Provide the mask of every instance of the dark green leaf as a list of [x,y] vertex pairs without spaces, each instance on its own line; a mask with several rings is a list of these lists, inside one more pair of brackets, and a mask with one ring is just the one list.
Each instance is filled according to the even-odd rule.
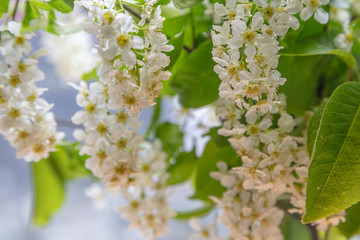
[[164,70],[168,70],[171,69],[178,59],[181,53],[183,45],[184,38],[184,34],[183,32],[173,37],[169,40],[168,44],[174,46],[174,47],[173,51],[167,53],[167,54],[170,58],[170,62],[169,66]]
[[210,136],[212,140],[216,143],[217,146],[221,147],[225,147],[231,144],[228,142],[228,138],[218,134],[217,131],[222,127],[214,127],[213,129],[212,127],[206,135]]
[[220,147],[212,140],[210,140],[207,145],[202,156],[199,159],[195,180],[195,193],[192,199],[200,199],[206,201],[210,201],[208,197],[211,196],[221,197],[222,193],[224,192],[225,188],[221,186],[219,181],[214,179],[210,177],[210,172],[214,171],[218,171],[216,164],[220,161],[224,161],[231,167],[240,165],[240,160],[236,154],[231,146],[224,147]]
[[182,32],[185,26],[186,26],[189,21],[189,14],[184,14],[186,15],[182,15],[171,18],[166,18],[166,19],[163,24],[163,31],[161,31],[169,37],[169,38],[173,37],[178,34]]
[[300,41],[296,44],[290,47],[284,49],[279,52],[283,56],[303,56],[326,55],[334,55],[338,57],[346,63],[350,67],[354,67],[357,63],[354,57],[351,53],[339,49],[335,49],[333,42],[333,38],[330,34],[326,33],[325,34],[321,34],[304,39]]
[[177,68],[178,70],[171,79],[171,86],[180,96],[180,101],[183,106],[189,108],[197,108],[211,103],[218,98],[218,89],[220,82],[220,80],[217,75],[213,70],[215,64],[212,60],[211,49],[212,51],[212,42],[209,40],[204,42],[186,58],[184,58]]
[[355,235],[360,233],[360,203],[358,203],[347,209],[346,210],[346,222],[343,222],[338,225],[338,228],[348,239]]
[[168,155],[169,158],[173,156],[174,152],[176,151],[182,146],[183,142],[183,133],[179,130],[179,126],[167,122],[158,126],[156,130],[156,138],[160,139],[162,141],[163,149]]
[[212,204],[207,204],[202,207],[196,209],[185,211],[178,211],[176,214],[175,219],[182,220],[187,220],[191,218],[192,217],[201,217],[207,214],[213,209],[214,205]]
[[316,137],[312,154],[308,177],[306,205],[306,213],[303,219],[304,223],[312,222],[339,212],[351,206],[360,200],[360,133],[360,83],[356,82],[349,82],[338,87],[333,93],[325,107]]
[[294,114],[300,116],[304,114],[308,110],[312,109],[313,106],[316,106],[317,92],[317,88],[320,74],[322,70],[319,66],[321,58],[320,56],[306,57],[295,57],[284,56],[280,57],[278,69],[282,76],[287,79],[286,83],[281,87],[280,87],[279,91],[285,93],[287,97],[287,109],[289,113]]
[[280,228],[284,237],[284,240],[312,240],[312,238],[308,227],[304,225],[297,219],[290,215],[286,213],[285,214],[285,215],[280,226]]
[[176,158],[176,162],[168,168],[168,172],[170,176],[167,181],[167,185],[173,185],[181,183],[189,179],[196,167],[198,160],[198,159],[195,154],[195,153],[194,149],[192,152],[181,152]]

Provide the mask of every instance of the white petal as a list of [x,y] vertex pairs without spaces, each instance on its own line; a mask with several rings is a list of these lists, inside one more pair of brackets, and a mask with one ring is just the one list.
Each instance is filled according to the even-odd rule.
[[318,22],[322,24],[326,24],[327,23],[329,19],[329,15],[328,12],[327,12],[323,9],[322,8],[318,8],[315,12],[315,18]]
[[313,13],[313,12],[312,10],[309,6],[305,8],[301,11],[300,15],[301,19],[305,21],[309,19],[312,15]]

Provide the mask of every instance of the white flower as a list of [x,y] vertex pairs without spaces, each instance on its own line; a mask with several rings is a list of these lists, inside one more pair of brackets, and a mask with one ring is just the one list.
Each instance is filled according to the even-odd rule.
[[326,24],[327,23],[329,19],[329,14],[321,7],[329,3],[329,0],[302,0],[302,3],[306,5],[306,7],[301,11],[300,15],[301,19],[305,21],[308,20],[314,13],[315,20],[322,24]]

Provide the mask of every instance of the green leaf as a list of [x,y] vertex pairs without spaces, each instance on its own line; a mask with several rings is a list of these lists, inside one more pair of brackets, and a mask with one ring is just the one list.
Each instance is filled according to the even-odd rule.
[[195,154],[194,150],[190,152],[182,152],[176,157],[176,161],[172,166],[171,164],[167,171],[170,175],[167,181],[167,185],[173,185],[181,183],[189,179],[195,169],[198,162],[198,159]]
[[44,159],[39,162],[31,164],[33,168],[34,184],[35,197],[34,206],[34,210],[33,221],[35,225],[41,226],[45,225],[53,214],[59,209],[62,204],[64,197],[65,193],[63,180],[59,174],[54,167],[52,162],[48,159]]
[[207,214],[213,209],[214,205],[215,204],[207,204],[199,208],[191,210],[185,211],[180,211],[176,212],[176,214],[175,219],[180,220],[187,220],[191,218],[192,217],[201,217]]
[[48,1],[48,5],[55,9],[55,10],[59,11],[63,13],[68,13],[72,11],[72,9],[71,5],[68,5],[65,1],[61,0],[53,0],[49,2]]
[[197,4],[198,4],[203,1],[201,0],[173,0],[173,2],[176,8],[182,9],[189,8],[196,5]]
[[44,226],[48,222],[50,218],[61,206],[63,202],[65,194],[65,181],[73,179],[87,175],[91,175],[89,171],[83,166],[88,156],[79,156],[79,150],[80,146],[76,143],[65,143],[57,146],[57,151],[50,153],[49,158],[43,159],[39,162],[32,164],[33,170],[34,192],[35,192],[33,221],[36,226]]
[[167,35],[167,37],[171,38],[178,34],[182,32],[184,28],[187,24],[189,22],[190,16],[189,14],[184,14],[186,15],[182,15],[170,18],[166,18],[166,19],[163,24],[163,30],[162,32]]
[[95,67],[94,69],[89,72],[83,74],[82,76],[82,80],[86,81],[90,81],[93,80],[98,81],[99,79],[99,77],[96,72],[97,68]]
[[321,118],[323,114],[324,109],[326,104],[322,104],[314,113],[309,122],[307,132],[307,148],[309,156],[313,155],[312,154],[315,141],[316,137],[319,127]]
[[284,240],[312,240],[311,234],[308,227],[304,225],[298,220],[294,218],[295,217],[288,214],[286,212],[280,226],[280,228],[284,237]]
[[177,68],[178,69],[171,80],[171,87],[179,94],[181,103],[184,107],[191,108],[197,108],[211,103],[218,98],[218,88],[220,84],[220,80],[217,75],[213,70],[215,64],[212,60],[211,49],[212,51],[212,42],[209,40],[199,45],[197,49],[190,54],[187,58],[184,58]]
[[279,60],[279,64],[278,69],[282,76],[287,79],[286,83],[280,87],[279,92],[285,93],[287,97],[287,109],[289,113],[294,114],[300,116],[304,114],[308,110],[312,109],[313,106],[316,106],[317,92],[317,88],[320,74],[322,70],[320,66],[321,56],[305,57],[301,57],[281,56]]
[[212,140],[216,143],[217,146],[221,147],[225,147],[231,144],[228,142],[228,138],[218,134],[217,131],[222,127],[214,127],[213,129],[212,127],[206,135],[210,136]]
[[348,239],[355,235],[360,233],[360,203],[358,203],[347,209],[346,210],[346,221],[339,224],[338,227],[338,228]]
[[311,164],[309,169],[307,190],[306,207],[306,213],[303,219],[304,223],[312,222],[339,212],[351,206],[360,200],[360,137],[359,133],[360,129],[360,83],[356,82],[349,82],[338,87],[333,93],[325,107],[320,122],[318,131],[316,135],[314,146],[311,158]]
[[184,34],[183,32],[173,37],[169,40],[168,44],[174,46],[174,49],[170,52],[167,53],[167,54],[170,58],[170,62],[169,66],[164,69],[167,70],[171,69],[178,59],[181,53],[183,45],[184,39]]
[[210,172],[214,171],[218,171],[216,164],[220,161],[224,161],[231,167],[240,165],[240,160],[236,154],[231,146],[224,147],[220,147],[212,140],[210,140],[207,145],[202,156],[200,157],[195,178],[195,193],[192,199],[198,199],[206,201],[210,201],[208,197],[211,196],[221,197],[221,196],[225,189],[218,180],[211,178]]
[[9,0],[1,0],[0,3],[0,18],[2,17],[3,13],[7,13],[8,12]]
[[176,151],[182,146],[183,142],[183,133],[179,130],[179,126],[167,122],[160,125],[156,128],[156,138],[160,139],[162,142],[163,149],[167,154],[170,159],[173,155],[175,151]]
[[354,67],[357,63],[354,57],[351,53],[339,49],[335,49],[333,42],[333,38],[327,33],[321,34],[304,39],[300,41],[296,44],[290,47],[284,49],[279,52],[283,56],[303,56],[326,55],[334,55],[338,57],[343,61],[350,67]]

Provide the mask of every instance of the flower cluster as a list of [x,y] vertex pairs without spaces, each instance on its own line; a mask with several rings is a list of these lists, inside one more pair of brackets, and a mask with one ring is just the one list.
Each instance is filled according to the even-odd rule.
[[163,235],[167,230],[167,222],[173,215],[166,200],[165,185],[168,176],[166,173],[166,155],[161,151],[159,143],[155,142],[152,150],[146,147],[143,142],[142,136],[137,134],[137,130],[141,125],[139,121],[129,116],[125,110],[116,112],[110,110],[107,103],[108,99],[107,88],[103,83],[99,82],[90,83],[89,88],[86,83],[82,82],[79,86],[73,85],[79,92],[76,99],[78,105],[84,109],[76,112],[72,119],[75,124],[82,124],[85,129],[75,129],[74,136],[78,141],[85,142],[79,154],[85,154],[90,157],[86,160],[85,166],[98,178],[101,179],[107,189],[114,192],[120,192],[125,199],[129,201],[129,206],[117,208],[123,212],[122,216],[131,222],[130,227],[137,227],[145,235],[151,238]]
[[77,3],[86,7],[93,21],[84,24],[84,30],[96,34],[98,41],[97,50],[103,61],[99,71],[100,80],[106,85],[108,89],[109,99],[108,104],[110,109],[114,110],[125,109],[131,116],[136,118],[140,114],[140,110],[146,108],[155,104],[154,100],[159,94],[160,89],[162,89],[162,80],[167,80],[171,75],[169,71],[162,70],[169,65],[170,59],[164,52],[168,52],[172,50],[173,46],[167,45],[167,37],[161,31],[164,19],[161,15],[161,11],[160,6],[153,8],[156,1],[150,0],[145,2],[141,16],[141,19],[137,24],[133,19],[124,9],[126,2],[122,1],[117,2],[120,6],[117,8],[114,1],[88,1],[84,0]]
[[[212,197],[222,211],[218,221],[229,228],[229,236],[235,239],[283,239],[279,228],[284,212],[276,206],[279,196],[292,193],[298,191],[296,185],[303,183],[307,175],[307,165],[309,161],[306,150],[305,137],[296,137],[289,134],[293,131],[299,120],[295,119],[285,111],[285,96],[279,94],[275,99],[278,103],[272,106],[271,112],[264,114],[260,112],[252,112],[243,118],[244,110],[236,109],[235,103],[222,99],[219,103],[218,113],[224,120],[224,126],[218,133],[228,137],[230,143],[240,157],[242,162],[241,166],[229,169],[225,162],[218,162],[219,171],[210,173],[212,177],[219,180],[222,186],[227,188],[220,199]],[[226,126],[233,126],[232,130],[224,128]]]
[[37,67],[38,59],[37,53],[30,54],[32,48],[29,40],[33,34],[24,34],[20,33],[21,26],[15,22],[10,22],[0,30],[1,37],[0,44],[1,61],[0,62],[0,131],[4,136],[16,150],[16,157],[23,158],[27,161],[38,161],[43,158],[47,158],[50,152],[55,151],[55,146],[58,140],[62,139],[63,133],[56,133],[56,122],[53,114],[49,111],[53,105],[49,104],[46,100],[40,97],[46,89],[36,87],[36,82],[44,79],[44,73]]
[[275,104],[274,99],[276,95],[277,88],[284,84],[285,80],[276,69],[278,64],[279,52],[280,48],[278,38],[284,36],[290,28],[295,29],[299,29],[299,20],[293,15],[299,13],[303,20],[307,20],[315,11],[315,18],[320,22],[325,24],[328,20],[328,14],[320,7],[328,2],[328,0],[320,1],[298,0],[282,1],[275,1],[255,0],[252,2],[245,0],[240,1],[232,0],[227,0],[225,6],[215,2],[215,13],[224,19],[222,26],[213,26],[212,36],[214,48],[212,52],[214,60],[217,64],[214,69],[222,81],[219,89],[221,98],[230,99],[236,103],[237,107],[241,109],[246,108],[249,112],[259,111],[265,114]]

